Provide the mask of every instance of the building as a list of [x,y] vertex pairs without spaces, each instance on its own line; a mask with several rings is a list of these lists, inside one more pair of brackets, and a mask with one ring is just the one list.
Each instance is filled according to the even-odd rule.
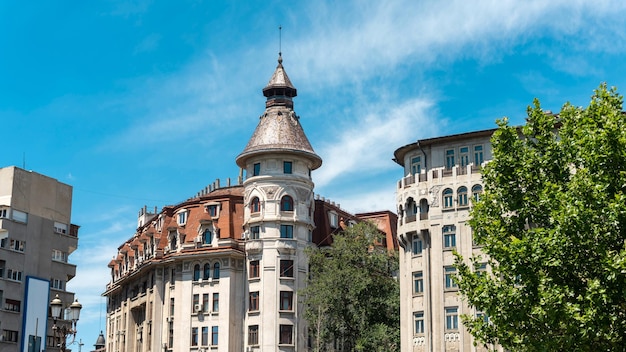
[[137,232],[118,248],[118,252],[110,263],[111,279],[103,295],[108,298],[106,343],[108,352],[136,351],[307,351],[309,339],[303,304],[298,293],[306,284],[308,276],[308,259],[303,250],[313,245],[322,246],[332,243],[332,234],[362,219],[374,220],[380,229],[386,233],[386,244],[392,248],[396,242],[394,232],[397,219],[392,212],[367,213],[360,217],[342,210],[339,205],[314,195],[312,173],[323,163],[311,146],[293,109],[293,99],[298,93],[286,73],[279,54],[277,67],[263,93],[267,100],[265,109],[252,136],[236,161],[242,170],[242,176],[233,184],[228,180],[224,186],[218,180],[185,202],[149,212],[145,206],[139,213]]
[[420,140],[399,148],[394,153],[394,161],[404,168],[404,176],[397,184],[396,197],[398,205],[398,236],[400,248],[401,336],[401,351],[484,351],[483,347],[474,347],[474,338],[462,327],[459,316],[463,314],[480,316],[481,312],[473,310],[462,300],[452,279],[455,274],[453,248],[466,258],[481,252],[473,243],[471,229],[467,222],[473,199],[478,199],[482,191],[480,167],[492,157],[490,139],[494,129]]
[[53,322],[48,317],[48,305],[53,295],[58,295],[62,301],[68,304],[74,301],[74,293],[66,291],[66,283],[75,276],[76,266],[68,261],[70,255],[78,246],[78,225],[71,224],[72,187],[44,175],[14,167],[0,168],[0,346],[0,350],[4,352],[27,350],[27,345],[38,346],[37,351],[44,349],[51,351],[57,350],[58,341],[54,339],[52,329]]

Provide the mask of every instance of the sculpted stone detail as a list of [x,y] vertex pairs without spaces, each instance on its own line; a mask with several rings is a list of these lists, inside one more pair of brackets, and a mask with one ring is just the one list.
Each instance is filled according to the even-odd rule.
[[267,194],[267,198],[270,199],[274,199],[277,191],[279,187],[277,186],[266,186],[261,189]]
[[432,207],[438,207],[439,205],[439,196],[440,190],[442,187],[442,185],[438,185],[431,187],[429,191],[430,199],[429,205]]

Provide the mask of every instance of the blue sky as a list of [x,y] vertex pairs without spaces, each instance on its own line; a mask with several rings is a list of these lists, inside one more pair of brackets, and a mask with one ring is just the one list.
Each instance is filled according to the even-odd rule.
[[325,162],[313,175],[317,193],[341,204],[344,209],[354,212],[394,209],[394,186],[404,171],[391,161],[395,149],[420,138],[492,128],[496,119],[507,115],[514,124],[522,124],[531,99],[538,97],[544,108],[556,111],[567,101],[586,106],[593,91],[602,81],[626,93],[626,2],[561,0],[545,1],[304,1],[137,1],[80,1],[0,2],[0,116],[3,145],[0,166],[15,165],[53,177],[74,187],[72,222],[81,226],[79,248],[69,259],[78,265],[77,276],[68,284],[84,306],[78,335],[89,349],[104,326],[105,302],[100,296],[110,278],[107,265],[120,243],[134,234],[138,209],[177,203],[190,197],[216,179],[237,178],[239,171],[233,159],[243,150],[265,107],[261,91],[275,69],[278,49],[278,25],[282,25],[282,49],[285,69],[299,92],[294,107],[315,150]]

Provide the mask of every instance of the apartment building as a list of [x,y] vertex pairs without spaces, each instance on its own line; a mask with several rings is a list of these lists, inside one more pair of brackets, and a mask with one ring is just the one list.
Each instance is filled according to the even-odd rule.
[[[69,262],[69,256],[78,246],[78,226],[71,223],[72,187],[44,175],[14,167],[0,168],[0,351],[7,352],[28,350],[26,345],[37,346],[36,350],[58,351],[52,330],[52,320],[48,318],[48,306],[51,299],[57,295],[68,304],[74,301],[74,294],[66,290],[67,282],[75,276],[76,266]],[[60,320],[59,324],[69,323]]]
[[466,258],[481,252],[473,243],[471,229],[467,223],[473,199],[478,199],[482,193],[481,166],[492,157],[490,139],[494,129],[420,140],[397,149],[394,153],[394,161],[404,168],[404,176],[397,184],[398,227],[397,232],[400,247],[401,323],[401,351],[483,351],[485,347],[475,347],[473,338],[462,326],[460,318],[462,314],[479,316],[483,313],[470,308],[461,298],[452,277],[455,275],[453,249]]

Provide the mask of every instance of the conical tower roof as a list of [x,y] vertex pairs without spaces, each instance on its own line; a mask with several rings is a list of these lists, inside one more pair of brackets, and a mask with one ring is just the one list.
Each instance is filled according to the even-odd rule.
[[268,84],[262,91],[267,100],[265,113],[260,116],[260,120],[253,134],[244,150],[235,160],[240,167],[245,167],[247,159],[255,155],[271,152],[276,153],[289,153],[298,154],[307,158],[311,161],[311,169],[316,169],[321,166],[322,160],[315,152],[305,134],[297,116],[294,111],[292,98],[296,96],[297,92],[286,73],[282,64],[282,58],[279,53],[278,65]]

